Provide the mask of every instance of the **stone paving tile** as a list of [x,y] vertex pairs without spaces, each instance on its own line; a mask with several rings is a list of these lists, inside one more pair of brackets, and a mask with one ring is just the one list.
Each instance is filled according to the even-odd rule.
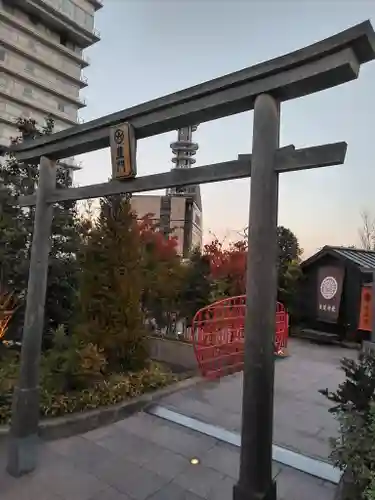
[[105,489],[99,491],[91,497],[90,498],[89,500],[132,500],[130,497],[109,486],[106,486]]
[[124,458],[120,459],[116,458],[113,460],[104,462],[96,466],[93,473],[104,483],[135,500],[144,500],[158,491],[170,481],[168,478],[159,475],[127,460]]
[[177,408],[178,412],[197,419],[207,423],[215,422],[215,424],[227,429],[236,431],[240,429],[241,423],[241,415],[238,413],[234,413],[226,409],[220,408],[209,402],[200,401],[193,399],[194,395],[192,392],[187,398],[185,394],[178,394],[180,398],[168,399],[165,403],[163,400],[163,405],[172,409],[172,410]]
[[99,491],[104,489],[106,484],[97,477],[71,465],[69,462],[65,461],[64,465],[50,467],[40,466],[33,476],[38,483],[48,486],[48,488],[66,500],[88,500]]
[[167,424],[158,430],[158,431],[151,439],[154,443],[160,446],[176,452],[189,458],[199,455],[212,448],[217,442],[215,439],[204,435],[199,435],[181,427],[180,427]]
[[201,461],[202,465],[213,469],[219,472],[232,478],[237,479],[239,474],[239,449],[224,443],[218,443],[201,457]]
[[151,442],[159,446],[189,458],[199,455],[213,447],[218,441],[208,436],[198,434],[190,430],[164,420],[153,417],[144,413],[140,413],[139,418],[131,417],[125,420],[120,423],[116,424],[119,428],[127,431]]
[[308,435],[302,432],[296,433],[288,427],[278,425],[274,427],[274,442],[281,446],[318,459],[327,459],[330,453],[330,447],[328,439],[320,437],[319,434],[315,436]]
[[171,483],[166,486],[148,498],[147,500],[203,500],[202,497],[198,496],[174,483]]
[[171,479],[182,473],[190,467],[191,467],[190,461],[186,458],[182,456],[163,448],[155,447],[152,451],[152,457],[150,453],[149,456],[150,457],[144,464],[144,468],[153,472],[161,476],[166,478]]
[[[159,419],[146,415],[148,432],[143,431],[143,436],[148,435],[148,440],[128,431],[131,427],[124,425],[115,425],[111,431],[97,437],[92,435],[86,442],[102,449],[112,456],[124,457],[128,461],[138,464],[144,467],[148,470],[164,477],[172,479],[190,465],[189,458],[207,447],[211,447],[214,443],[209,438],[208,442],[205,437],[199,436],[199,447],[196,445],[197,435],[192,439],[188,431],[178,426],[171,424],[167,424],[168,432],[178,440],[177,447],[175,442],[169,441],[166,445],[163,440],[164,447],[157,444],[153,441],[162,441],[163,435],[155,436],[160,428],[165,432],[166,424],[161,425]],[[140,422],[144,420],[145,415],[141,413],[139,414]],[[186,445],[186,441],[189,441],[189,446]],[[178,430],[178,436],[174,435]],[[139,426],[136,430],[140,430]],[[87,434],[83,436],[87,438]],[[168,449],[172,446],[172,450]]]
[[173,480],[173,484],[176,484],[200,497],[207,498],[213,498],[212,496],[216,486],[226,476],[212,469],[199,464],[198,466],[192,466],[188,469],[179,475]]
[[141,465],[152,457],[155,446],[151,442],[133,434],[117,428],[116,431],[96,441],[95,445],[110,452],[113,455],[126,458],[129,461]]
[[114,431],[115,428],[113,424],[109,425],[95,429],[86,433],[85,434],[85,438],[89,440],[96,441],[99,439],[103,438],[106,436],[111,435]]
[[1,500],[89,500],[96,492],[104,489],[106,484],[93,475],[89,474],[82,470],[77,468],[64,458],[57,456],[43,448],[40,451],[40,459],[38,467],[35,472],[17,479],[10,477],[3,468],[0,474]]
[[277,479],[277,483],[278,499],[281,500],[333,500],[336,486],[308,475],[286,467],[284,467]]
[[233,496],[233,488],[236,481],[232,478],[228,477],[224,477],[218,481],[213,487],[207,497],[207,500],[232,500]]
[[[225,476],[234,480],[237,480],[239,475],[240,450],[238,447],[222,442],[218,442],[218,444],[201,457],[201,464],[206,467],[212,468]],[[282,470],[280,465],[275,462],[273,464],[273,477],[276,478]]]
[[156,419],[152,416],[142,412],[136,414],[114,424],[114,428],[119,428],[136,435],[145,439],[151,438],[154,434],[158,432],[158,429],[163,427],[165,425],[165,421],[160,419]]
[[172,479],[190,465],[188,458],[192,458],[192,456],[187,457],[156,444],[150,440],[145,440],[137,436],[117,427],[116,433],[99,440],[97,442],[100,446],[106,448],[111,451],[112,460],[116,455],[119,459],[124,458],[128,461],[138,464],[148,470],[168,479]]
[[[41,489],[39,482],[34,479],[32,474],[26,477],[18,478],[17,479],[10,476],[6,471],[6,444],[3,442],[0,447],[0,496],[1,500],[4,498],[13,500],[19,497],[22,498],[26,498],[31,495],[28,492],[36,489]],[[46,493],[52,495],[50,491],[44,493],[44,500],[46,497]],[[46,490],[44,483],[42,489]]]
[[0,483],[1,495],[1,499],[8,500],[66,500],[67,497],[61,496],[54,492],[52,488],[45,484],[40,482],[30,481],[19,481],[11,486],[5,485],[1,479]]
[[44,455],[46,455],[46,459],[48,462],[48,457],[47,455],[49,451],[62,458],[65,458],[70,464],[74,464],[76,466],[87,472],[91,472],[95,468],[96,464],[110,460],[114,458],[112,453],[104,447],[97,444],[81,436],[72,437],[55,441],[49,442],[45,444]]

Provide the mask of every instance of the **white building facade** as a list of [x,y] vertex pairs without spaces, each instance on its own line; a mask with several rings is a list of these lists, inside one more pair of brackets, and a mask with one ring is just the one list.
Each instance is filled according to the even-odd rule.
[[55,121],[55,132],[60,131],[79,123],[78,113],[86,104],[79,92],[89,84],[81,71],[90,64],[83,54],[84,49],[99,41],[100,37],[94,26],[95,13],[102,5],[102,0],[0,0],[0,146],[5,147],[9,145],[10,139],[18,134],[15,122],[20,117],[35,119],[38,125],[43,125],[46,117],[51,114]]

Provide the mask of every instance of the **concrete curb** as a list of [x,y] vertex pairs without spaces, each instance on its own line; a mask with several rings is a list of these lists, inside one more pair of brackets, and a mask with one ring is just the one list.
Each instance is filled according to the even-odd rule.
[[[39,435],[44,440],[54,440],[69,437],[78,434],[84,433],[102,426],[109,425],[136,413],[152,403],[164,397],[174,393],[194,386],[205,381],[201,377],[195,376],[178,382],[153,392],[147,393],[140,396],[109,407],[100,408],[82,413],[70,414],[66,416],[49,419],[41,420],[39,427]],[[9,426],[0,426],[0,445],[7,439],[9,432]]]

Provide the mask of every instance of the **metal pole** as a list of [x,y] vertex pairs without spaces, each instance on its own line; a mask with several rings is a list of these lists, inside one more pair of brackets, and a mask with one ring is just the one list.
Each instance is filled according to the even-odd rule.
[[39,181],[38,186],[30,264],[24,325],[23,331],[19,380],[14,392],[8,456],[7,471],[13,476],[18,477],[33,470],[36,466],[38,437],[39,409],[39,368],[45,309],[45,300],[47,283],[48,261],[51,243],[51,229],[53,214],[53,205],[46,205],[45,200],[46,196],[56,188],[56,163],[51,161],[47,157],[42,157],[40,162]]
[[276,152],[279,147],[279,104],[271,95],[263,94],[256,98],[254,110],[254,121],[249,226],[248,239],[249,247],[247,267],[247,277],[245,335],[245,358],[243,388],[241,451],[239,480],[234,489],[233,500],[276,500],[276,484],[273,480],[272,471],[273,400],[274,392],[274,344],[277,291],[277,220],[278,198],[278,175],[275,170]]

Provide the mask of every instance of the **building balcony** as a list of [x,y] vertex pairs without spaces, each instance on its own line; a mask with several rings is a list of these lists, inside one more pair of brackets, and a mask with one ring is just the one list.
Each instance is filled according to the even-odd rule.
[[101,0],[87,0],[94,6],[95,10],[98,10],[102,8],[103,6],[103,1]]
[[[70,126],[77,125],[77,120],[69,118],[66,114],[58,110],[48,106],[45,106],[42,102],[23,97],[25,96],[11,94],[11,93],[0,87],[0,96],[2,96],[9,100],[19,104],[28,108],[34,109],[36,111],[40,112],[46,116],[50,115],[54,118]],[[0,119],[1,122],[5,120]],[[18,117],[15,117],[15,121]]]
[[0,113],[0,122],[11,126],[16,127],[16,122],[19,117],[15,117],[11,116],[8,114]]
[[[5,138],[0,136],[0,157],[4,156],[9,150],[9,143]],[[0,160],[1,162],[1,157]]]
[[94,31],[84,27],[76,22],[59,9],[55,8],[51,5],[43,0],[11,0],[16,4],[24,11],[39,18],[44,24],[61,33],[65,33],[72,42],[82,48],[87,48],[100,40],[100,38]]
[[53,63],[48,61],[37,54],[31,49],[23,47],[19,42],[14,42],[14,41],[0,36],[0,41],[3,46],[21,55],[25,57],[29,60],[34,62],[48,69],[50,69],[62,76],[75,83],[82,88],[86,86],[81,79],[81,74],[76,77],[71,74],[67,73],[64,69],[59,67]]
[[81,74],[80,78],[81,82],[81,88],[89,86],[88,85],[88,79],[85,75]]
[[88,56],[84,54],[83,53],[82,59],[85,64],[85,67],[89,66],[91,63],[91,58]]
[[86,67],[90,65],[90,60],[88,56],[78,54],[72,50],[57,42],[42,33],[37,29],[33,26],[28,24],[16,16],[5,10],[1,8],[0,13],[0,18],[1,18],[17,28],[30,35],[36,39],[42,42],[49,47],[53,48],[62,53],[68,57],[79,63],[82,67]]
[[82,108],[87,106],[85,98],[81,97],[77,97],[68,95],[64,89],[59,89],[56,82],[43,81],[37,78],[26,72],[22,73],[17,69],[12,68],[12,66],[7,62],[0,61],[0,67],[3,71],[19,80],[27,82],[49,94],[52,94],[62,100],[67,101],[73,104],[78,108]]

